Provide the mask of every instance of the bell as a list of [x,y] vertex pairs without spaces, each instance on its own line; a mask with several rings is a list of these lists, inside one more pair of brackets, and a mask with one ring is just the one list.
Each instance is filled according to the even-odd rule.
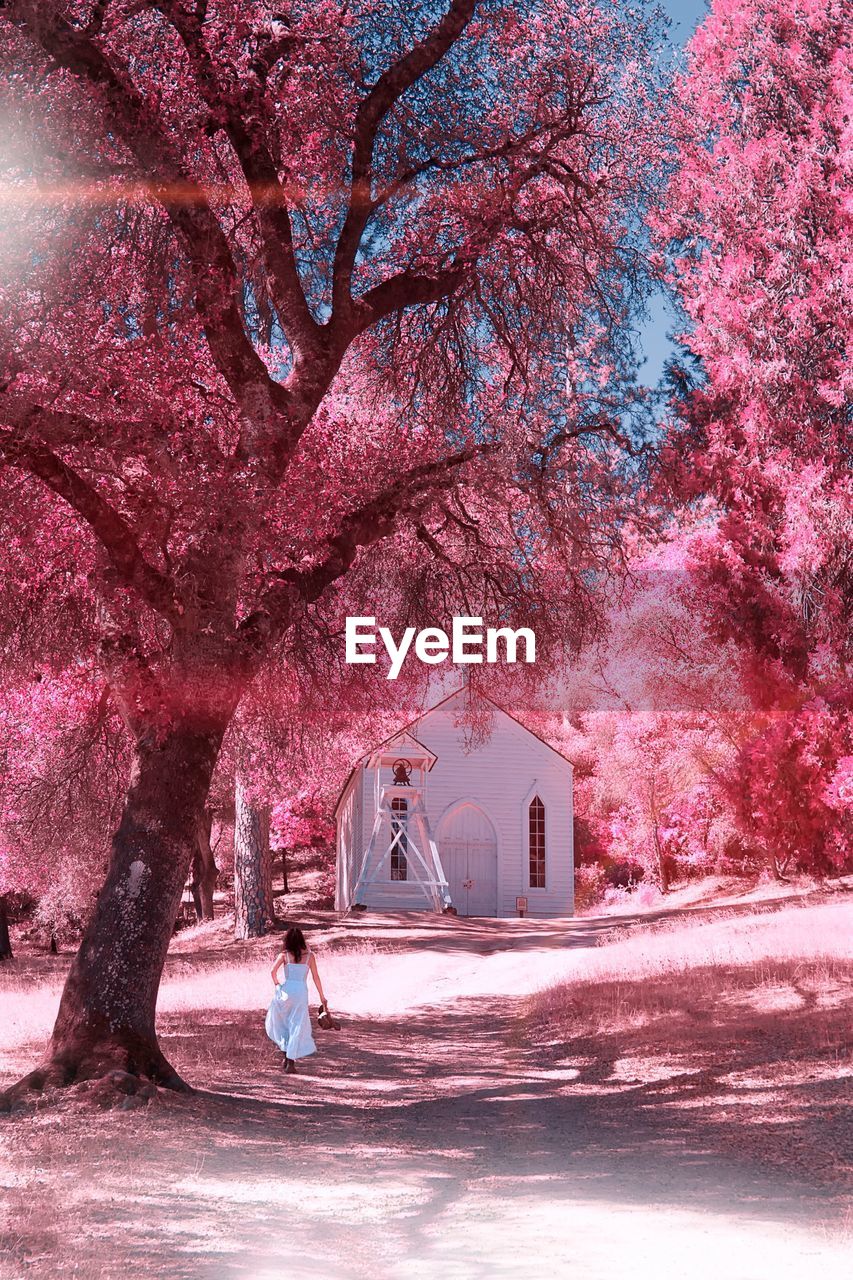
[[399,786],[406,786],[410,785],[412,765],[408,760],[402,759],[395,761],[392,767],[393,773],[393,784]]

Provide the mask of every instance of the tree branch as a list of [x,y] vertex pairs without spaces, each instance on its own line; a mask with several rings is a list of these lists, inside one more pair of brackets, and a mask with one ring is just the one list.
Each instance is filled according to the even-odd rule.
[[402,517],[417,516],[436,493],[453,487],[457,482],[456,472],[466,464],[499,448],[497,442],[486,442],[462,450],[437,462],[421,464],[411,469],[367,502],[344,516],[338,533],[327,540],[325,556],[309,569],[286,569],[277,575],[278,580],[263,596],[257,609],[241,625],[238,631],[250,646],[270,646],[289,623],[296,608],[315,602],[329,586],[344,575],[353,564],[360,549],[371,546],[394,533]]
[[460,265],[455,265],[429,276],[420,274],[408,269],[386,280],[369,290],[357,300],[357,331],[362,332],[386,316],[413,306],[439,301],[455,291],[464,278],[464,268]]
[[[18,432],[0,432],[0,458],[9,465],[30,473],[66,502],[87,524],[124,584],[138,591],[145,601],[175,627],[179,625],[182,610],[171,581],[146,560],[129,525],[92,485],[70,467],[45,444],[23,438]],[[37,411],[31,409],[29,421],[35,426],[38,422]],[[48,413],[48,424],[53,415]]]
[[614,420],[603,412],[598,412],[589,421],[582,421],[581,425],[573,429],[564,429],[555,433],[546,441],[536,448],[541,455],[543,468],[553,452],[564,444],[587,436],[594,435],[607,437],[632,458],[646,457],[651,447],[647,444],[635,446],[627,436],[619,429]]
[[[266,273],[266,284],[287,338],[295,364],[300,365],[307,354],[316,354],[321,332],[308,307],[297,269],[290,218],[278,172],[265,140],[252,121],[252,104],[244,87],[232,76],[224,80],[225,70],[214,63],[205,44],[201,15],[188,13],[178,0],[151,0],[151,7],[159,11],[177,32],[186,51],[198,90],[204,101],[221,120],[249,189],[259,231]],[[279,42],[279,54],[283,53],[285,42]]]
[[288,441],[299,433],[292,421],[290,394],[272,379],[247,336],[243,323],[241,285],[227,239],[199,184],[185,174],[180,158],[164,135],[148,101],[113,66],[85,30],[76,28],[53,10],[29,0],[9,0],[2,15],[36,41],[51,58],[78,77],[100,87],[112,126],[143,168],[150,194],[166,211],[182,243],[196,287],[196,305],[213,360],[230,389],[244,418],[262,441]]
[[413,49],[384,71],[360,105],[356,118],[353,145],[349,206],[336,248],[332,276],[332,315],[344,323],[350,314],[352,273],[359,245],[374,206],[372,200],[373,155],[379,126],[390,109],[417,81],[440,61],[461,36],[474,14],[478,0],[452,0],[448,12]]
[[20,397],[12,395],[0,386],[0,416],[7,427],[13,429],[23,442],[32,428],[39,443],[43,443],[52,447],[59,447],[86,444],[105,444],[114,442],[116,433],[125,429],[126,424],[102,422],[88,417],[81,413],[40,406]]

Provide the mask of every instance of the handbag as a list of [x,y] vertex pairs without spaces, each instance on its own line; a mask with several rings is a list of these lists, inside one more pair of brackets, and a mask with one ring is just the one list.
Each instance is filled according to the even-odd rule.
[[341,1023],[332,1015],[324,1003],[319,1006],[317,1017],[317,1023],[319,1027],[325,1030],[341,1030]]

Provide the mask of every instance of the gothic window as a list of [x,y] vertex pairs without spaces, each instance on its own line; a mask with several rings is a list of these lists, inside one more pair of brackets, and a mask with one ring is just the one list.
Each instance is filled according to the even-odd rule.
[[532,800],[529,807],[529,883],[531,888],[546,888],[545,825],[545,806],[537,794]]

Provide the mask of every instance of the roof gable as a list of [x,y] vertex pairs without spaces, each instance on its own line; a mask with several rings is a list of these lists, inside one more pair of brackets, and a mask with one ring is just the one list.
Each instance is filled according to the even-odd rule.
[[461,696],[472,693],[490,704],[498,713],[524,733],[541,744],[558,757],[573,772],[573,764],[565,755],[539,735],[530,729],[525,724],[477,687],[464,685],[447,695],[425,711],[417,718],[404,727],[405,731],[416,730],[436,712],[446,707],[450,703]]
[[447,695],[373,747],[356,761],[346,778],[334,810],[335,817],[340,810],[360,769],[368,764],[378,751],[400,739],[400,749],[404,748],[402,739],[407,738],[418,745],[420,749],[429,753],[435,762],[436,757],[417,737],[413,731],[435,713],[465,693],[472,692],[489,703],[502,716],[524,733],[544,746],[573,772],[573,764],[566,756],[508,712],[490,697],[474,686],[463,686]]
[[423,743],[419,741],[409,729],[405,728],[391,735],[378,745],[364,758],[371,766],[375,765],[383,754],[387,755],[394,754],[401,755],[424,756],[428,773],[437,761],[435,753]]

